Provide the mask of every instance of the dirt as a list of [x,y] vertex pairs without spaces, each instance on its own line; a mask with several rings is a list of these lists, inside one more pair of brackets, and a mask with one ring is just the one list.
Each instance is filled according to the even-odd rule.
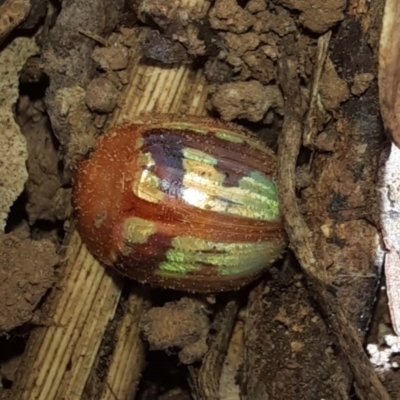
[[183,298],[176,302],[171,302],[166,304],[162,307],[154,307],[143,315],[141,323],[141,330],[145,339],[149,344],[151,350],[163,350],[170,353],[174,351],[178,350],[179,360],[184,364],[191,364],[202,359],[207,350],[207,340],[210,322],[209,322],[207,309],[201,302],[188,298]]
[[31,30],[38,26],[42,22],[44,21],[47,11],[47,2],[44,0],[32,0],[29,2],[31,7],[29,13],[29,14],[22,24],[18,26],[18,30]]
[[143,56],[148,59],[165,64],[183,63],[187,63],[191,62],[191,59],[187,52],[185,48],[182,44],[160,34],[160,32],[155,30],[149,30],[147,36],[146,41],[143,47]]
[[[18,38],[13,42],[0,53],[0,73],[2,77],[0,84],[0,91],[2,95],[0,106],[0,127],[3,133],[0,137],[0,156],[2,161],[0,164],[0,231],[3,232],[6,225],[8,215],[11,207],[23,190],[25,182],[28,178],[26,163],[28,156],[26,141],[21,132],[20,128],[15,120],[13,111],[19,95],[19,75],[27,59],[38,52],[38,48],[34,40],[27,38]],[[0,33],[2,28],[0,20]],[[10,18],[16,17],[11,14]]]
[[142,22],[154,22],[159,28],[164,36],[180,43],[187,49],[188,54],[194,57],[205,55],[207,48],[207,41],[200,38],[202,35],[202,27],[199,23],[207,18],[207,1],[204,6],[200,2],[188,8],[178,2],[166,2],[162,0],[153,0],[148,2],[136,1],[132,2],[133,9]]
[[116,71],[125,69],[128,65],[128,60],[127,49],[121,45],[117,47],[98,47],[93,50],[92,54],[92,58],[98,65],[103,71],[112,70]]
[[25,232],[25,236],[18,232],[0,236],[0,302],[2,305],[0,312],[0,332],[5,333],[29,322],[33,322],[36,309],[45,294],[54,282],[55,278],[54,266],[58,263],[59,259],[56,253],[56,246],[49,240],[34,241],[29,238],[29,232]]
[[235,119],[245,119],[252,122],[257,122],[263,119],[263,118],[270,109],[282,108],[283,104],[283,98],[277,86],[263,86],[259,81],[253,80],[243,82],[238,82],[228,83],[221,85],[216,93],[212,95],[211,100],[212,106],[219,111],[222,120],[231,121]]
[[247,9],[243,9],[234,2],[217,1],[210,13],[210,23],[212,27],[226,32],[220,32],[219,35],[223,42],[223,52],[219,54],[219,58],[224,60],[233,70],[235,80],[247,80],[252,78],[263,84],[274,83],[276,79],[276,64],[279,42],[282,37],[296,30],[295,24],[288,11],[281,7],[272,5],[270,10],[266,10],[266,3],[253,6],[249,3]]
[[[127,69],[132,61],[132,48],[140,29],[148,33],[142,54],[147,61],[168,64],[193,62],[203,67],[210,86],[208,110],[219,118],[245,125],[276,149],[284,114],[284,100],[279,84],[279,60],[287,43],[295,43],[289,50],[298,56],[298,73],[301,80],[304,112],[310,108],[318,61],[318,38],[333,28],[318,84],[318,97],[304,121],[311,138],[300,153],[297,185],[300,208],[316,238],[319,257],[331,281],[331,287],[363,341],[371,319],[385,249],[380,241],[375,193],[377,158],[384,140],[377,99],[376,72],[378,23],[372,14],[369,26],[357,18],[357,11],[346,12],[346,0],[253,0],[247,1],[221,0],[190,8],[179,3],[159,0],[129,2],[127,10],[123,11],[123,1],[64,1],[62,13],[45,2],[32,1],[30,15],[24,16],[26,4],[20,1],[20,28],[33,31],[43,24],[39,56],[35,56],[36,44],[14,72],[12,100],[6,104],[8,120],[12,124],[18,156],[17,182],[10,185],[10,205],[20,196],[12,208],[5,234],[0,237],[0,332],[14,337],[16,330],[45,322],[40,313],[41,302],[57,280],[58,250],[70,218],[71,166],[90,151],[107,122],[107,115],[118,109],[120,93],[128,83]],[[279,269],[273,269],[267,277],[244,291],[240,303],[241,311],[230,346],[235,353],[222,376],[237,400],[240,389],[249,399],[344,398],[349,395],[353,379],[331,332],[309,292],[304,277],[290,253]],[[155,366],[162,351],[170,355],[168,367],[177,372],[179,363],[199,365],[210,348],[213,315],[220,298],[175,297],[167,295],[165,304],[152,306],[142,317],[141,332],[152,354],[149,358]],[[11,382],[18,366],[18,357],[0,361],[0,376]],[[140,398],[189,398],[188,390],[177,387]],[[399,393],[396,371],[392,370],[383,377],[390,393]],[[141,393],[150,393],[153,386],[158,387],[157,377],[152,376]],[[2,30],[0,17],[0,39],[6,38],[14,27],[8,25]],[[386,311],[383,324],[385,332],[391,332]],[[121,14],[134,16],[127,24]],[[372,10],[379,9],[380,1],[374,0]],[[380,339],[381,349],[391,347]],[[0,56],[10,46],[0,47]],[[399,361],[392,353],[391,362]],[[14,124],[14,109],[18,126]]]
[[[250,316],[246,321],[245,332],[247,339],[247,349],[243,385],[247,387],[249,391],[248,395],[250,399],[259,400],[267,398],[278,399],[295,399],[301,392],[301,398],[308,399],[322,398],[333,399],[342,399],[347,397],[347,393],[350,382],[346,365],[336,354],[337,350],[324,322],[315,310],[312,302],[308,296],[303,276],[292,266],[288,266],[281,271],[271,270],[275,278],[265,285],[262,284],[252,292],[248,311]],[[264,382],[280,382],[276,385],[265,385]],[[303,387],[299,388],[299,382],[308,382]],[[257,355],[263,354],[263,359],[258,361]]]
[[0,43],[7,38],[14,29],[22,22],[27,19],[30,13],[31,9],[31,3],[27,0],[13,1],[9,0],[5,0],[3,5],[3,0],[0,4]]
[[326,110],[336,110],[340,104],[346,101],[350,96],[350,91],[347,82],[339,77],[335,67],[330,59],[327,59],[325,66],[324,71],[321,78],[321,88],[320,92],[323,105]]
[[344,11],[346,7],[346,0],[333,0],[328,2],[319,0],[280,0],[279,3],[288,8],[300,12],[299,21],[304,27],[309,29],[314,32],[319,33],[323,33],[336,24],[344,18]]
[[255,23],[256,19],[251,13],[239,6],[235,0],[217,0],[211,10],[209,15],[211,27],[217,30],[230,31],[230,32],[239,34],[244,33]]
[[100,77],[92,80],[88,85],[86,90],[85,101],[90,110],[94,112],[101,113],[111,113],[114,109],[116,105],[119,92],[112,82],[108,79],[104,77]]
[[[45,42],[42,49],[42,55],[43,69],[49,78],[49,85],[46,92],[45,100],[46,108],[50,118],[54,135],[61,146],[61,150],[65,155],[66,174],[75,157],[80,154],[85,154],[94,145],[96,130],[92,121],[93,117],[85,104],[85,89],[89,82],[95,76],[95,64],[92,58],[92,52],[96,44],[94,40],[79,32],[83,28],[92,35],[110,33],[117,23],[119,12],[122,7],[122,1],[106,1],[100,6],[95,2],[78,1],[63,3],[63,10],[52,30],[52,34]],[[107,26],[104,16],[107,12]],[[68,25],[68,29],[63,28]]]
[[60,166],[59,151],[58,146],[49,127],[49,121],[43,99],[32,99],[26,95],[21,95],[19,99],[17,111],[18,115],[17,120],[23,134],[27,142],[28,156],[27,165],[28,175],[28,179],[25,185],[25,193],[27,203],[25,207],[29,223],[32,226],[39,221],[48,221],[50,222],[63,221],[70,215],[70,189],[66,181],[63,176]]

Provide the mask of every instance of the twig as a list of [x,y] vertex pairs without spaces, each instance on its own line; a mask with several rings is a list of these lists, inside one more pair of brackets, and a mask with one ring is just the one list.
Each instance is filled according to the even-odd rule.
[[219,400],[219,384],[223,365],[238,310],[238,302],[237,297],[233,297],[216,315],[214,321],[213,326],[217,333],[209,347],[208,351],[203,359],[201,367],[190,366],[189,371],[191,379],[191,386],[196,395],[197,400]]
[[103,46],[106,47],[109,45],[107,40],[98,35],[94,33],[89,31],[82,28],[78,28],[78,32],[83,35],[99,43]]
[[324,268],[316,257],[315,244],[315,238],[300,213],[295,192],[295,175],[296,163],[301,143],[303,114],[302,113],[300,89],[296,71],[297,63],[293,59],[282,58],[279,63],[280,83],[284,94],[285,102],[283,130],[280,139],[278,155],[278,188],[285,226],[292,248],[309,282],[311,291],[324,312],[326,320],[335,335],[353,373],[357,395],[363,400],[390,400],[389,395],[379,379],[363,349],[362,344],[355,329],[346,318],[344,311],[334,294],[328,290],[330,279]]
[[311,87],[309,109],[308,109],[305,121],[304,126],[303,142],[304,146],[309,147],[313,145],[314,122],[315,110],[318,103],[318,99],[319,85],[328,50],[329,43],[331,36],[331,31],[329,31],[323,35],[319,37],[317,47],[317,57],[313,74],[313,78]]

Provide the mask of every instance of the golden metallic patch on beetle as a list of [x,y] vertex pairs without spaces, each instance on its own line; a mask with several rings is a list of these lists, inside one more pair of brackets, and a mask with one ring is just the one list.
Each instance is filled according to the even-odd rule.
[[221,186],[225,179],[225,175],[217,170],[213,165],[206,164],[202,163],[204,162],[187,159],[183,159],[183,166],[185,173],[183,180],[184,186],[189,186],[184,182],[193,182],[198,185],[202,185]]
[[137,159],[137,165],[139,168],[139,172],[135,176],[132,186],[133,193],[138,197],[144,200],[154,203],[158,203],[162,201],[164,195],[159,189],[159,179],[154,173],[149,170],[156,164],[150,152],[140,153]]
[[182,198],[185,202],[198,208],[219,213],[230,214],[258,220],[275,220],[279,215],[278,202],[276,197],[269,190],[269,182],[265,177],[265,182],[249,177],[242,178],[238,187],[224,187],[225,175],[212,166],[192,160],[184,159],[183,164],[185,171],[182,188]]
[[218,160],[214,157],[202,151],[196,149],[190,148],[184,148],[182,151],[185,158],[186,159],[196,161],[200,163],[203,163],[211,165],[216,165],[218,164]]
[[125,240],[125,242],[133,244],[142,244],[147,242],[148,238],[156,232],[156,225],[152,222],[141,218],[135,217],[129,217],[124,223],[124,228],[123,226],[124,231],[123,235]]
[[247,243],[245,242],[230,243],[222,242],[215,242],[193,236],[178,236],[173,239],[171,243],[173,248],[179,248],[180,250],[187,251],[191,252],[200,250],[205,251],[230,252],[234,250],[241,251],[247,251],[256,247],[261,248],[265,245],[265,242],[260,242],[256,243],[252,242]]
[[240,137],[239,135],[229,132],[227,132],[219,131],[215,133],[216,137],[234,143],[243,143],[244,141],[243,137]]
[[145,169],[136,174],[132,186],[132,190],[135,195],[140,198],[149,202],[154,203],[158,203],[162,201],[164,197],[164,193],[159,189],[160,182],[158,177],[153,173],[149,170]]
[[225,178],[225,175],[219,172],[214,166],[193,160],[185,159],[183,161],[183,166],[185,170],[181,192],[182,199],[187,203],[198,208],[206,210],[212,210],[212,200],[209,195],[215,196],[218,192]]
[[138,137],[140,138],[137,138],[135,146],[135,150],[139,150],[141,147],[142,149],[142,147],[144,143],[145,142],[143,137]]
[[147,153],[140,153],[138,157],[137,162],[138,166],[143,167],[147,167],[147,168],[151,167],[155,165],[155,162],[150,152],[145,152]]

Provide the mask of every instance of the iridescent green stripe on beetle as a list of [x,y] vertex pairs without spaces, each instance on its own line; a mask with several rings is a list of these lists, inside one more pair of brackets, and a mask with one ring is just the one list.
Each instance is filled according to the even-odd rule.
[[267,259],[277,259],[284,248],[279,246],[274,242],[240,243],[223,243],[213,242],[193,237],[177,237],[172,240],[172,248],[166,251],[166,260],[161,263],[159,267],[162,274],[185,274],[204,269],[215,268],[215,275],[225,276],[236,274],[256,272],[264,267]]
[[182,188],[182,198],[189,204],[201,209],[219,213],[229,214],[257,220],[270,221],[277,220],[280,216],[277,192],[274,182],[255,171],[251,172],[249,176],[242,177],[238,182],[238,186],[225,186],[224,182],[227,177],[218,170],[218,165],[214,166],[207,162],[196,161],[189,159],[184,159],[183,164],[185,171]]
[[[241,177],[236,186],[229,186],[225,185],[226,175],[218,169],[218,161],[213,157],[196,149],[182,148],[183,158],[182,162],[183,174],[183,179],[180,191],[180,197],[184,202],[200,209],[258,220],[269,221],[276,220],[280,217],[277,192],[274,182],[257,171],[253,171],[247,176]],[[134,180],[132,191],[140,198],[153,203],[160,203],[163,199],[164,193],[161,189],[162,180],[154,173],[149,170],[155,165],[150,153],[140,154],[138,163],[141,168],[138,178]]]

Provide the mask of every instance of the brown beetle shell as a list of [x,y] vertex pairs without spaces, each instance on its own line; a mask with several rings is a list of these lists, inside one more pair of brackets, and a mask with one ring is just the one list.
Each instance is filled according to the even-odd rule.
[[201,117],[187,117],[181,118],[162,116],[148,121],[144,124],[131,124],[114,127],[101,137],[89,158],[79,164],[74,173],[73,205],[77,219],[77,228],[89,251],[105,264],[114,267],[129,278],[159,286],[183,290],[207,292],[236,289],[254,280],[279,257],[286,245],[273,178],[277,162],[272,151],[246,131],[233,125]]

